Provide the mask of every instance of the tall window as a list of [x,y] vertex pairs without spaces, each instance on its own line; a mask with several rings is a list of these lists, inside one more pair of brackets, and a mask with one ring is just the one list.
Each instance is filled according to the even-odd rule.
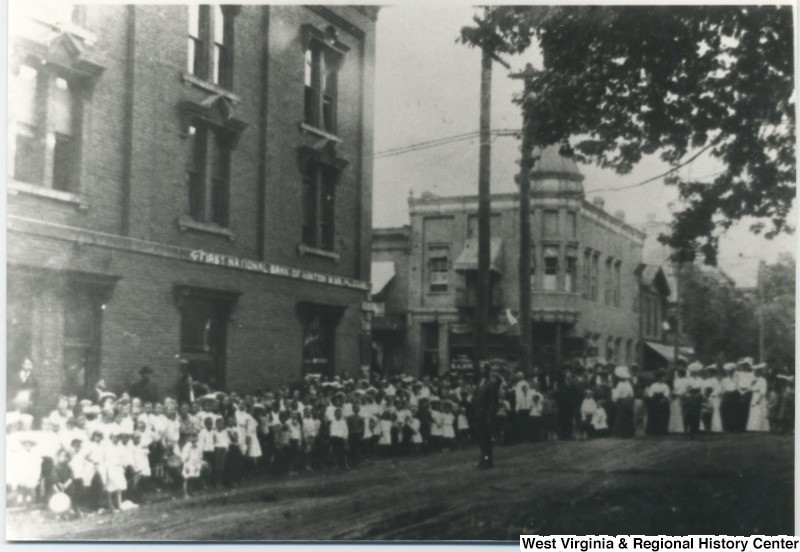
[[448,244],[430,244],[428,247],[428,266],[430,277],[430,285],[429,290],[432,292],[444,292],[448,291],[449,283],[450,255],[450,249]]
[[428,376],[437,376],[439,372],[439,326],[438,322],[426,322],[422,324],[423,352],[423,373]]
[[64,331],[63,360],[64,366],[72,371],[84,374],[85,385],[93,385],[99,378],[100,342],[102,319],[102,302],[100,298],[91,286],[76,285],[71,287],[65,298],[64,311]]
[[577,291],[577,284],[578,256],[577,249],[573,247],[568,247],[566,252],[565,281],[565,290],[568,292],[573,293]]
[[591,281],[591,298],[594,302],[599,300],[598,286],[599,274],[599,252],[594,252],[592,256]]
[[42,71],[32,66],[23,64],[13,76],[11,85],[14,108],[11,112],[14,134],[10,172],[16,181],[72,192],[77,188],[77,175],[79,167],[78,129],[79,105],[72,82],[58,74]]
[[303,368],[304,374],[313,374],[332,375],[335,371],[335,336],[338,317],[327,313],[312,311],[304,314],[302,321],[303,325]]
[[230,306],[227,302],[200,295],[191,295],[186,298],[181,311],[181,353],[195,379],[208,384],[214,389],[223,388],[225,381],[225,363],[227,328],[227,314]]
[[[337,133],[338,73],[342,58],[343,52],[335,37],[335,30],[330,26],[324,38],[317,36],[309,37],[304,56],[304,119],[307,124],[320,128],[331,133]],[[316,30],[315,35],[320,32]]]
[[335,187],[337,175],[336,170],[320,163],[310,161],[303,177],[303,244],[332,252],[335,248]]
[[545,236],[557,236],[559,233],[559,228],[558,211],[552,210],[545,210],[543,214],[543,222],[544,226],[543,230]]
[[577,217],[576,213],[572,211],[568,211],[567,214],[566,227],[567,237],[573,239],[577,238]]
[[604,303],[609,306],[612,302],[612,283],[613,279],[612,270],[612,266],[613,262],[610,257],[606,259],[605,268],[604,296]]
[[189,197],[189,215],[199,222],[210,223],[228,227],[229,222],[230,169],[231,157],[230,139],[222,129],[215,128],[200,121],[196,121],[189,126],[190,147],[189,160],[187,167],[187,178]]
[[591,279],[591,250],[587,248],[584,252],[583,258],[582,283],[582,291],[584,299],[591,299],[591,291],[590,287]]
[[233,11],[232,7],[215,5],[189,5],[188,30],[188,48],[187,71],[200,78],[209,80],[225,88],[232,88]]
[[531,258],[530,263],[531,268],[530,275],[530,288],[535,290],[536,286],[536,249],[534,245],[531,246],[530,255]]
[[616,307],[619,307],[621,303],[621,261],[617,260],[614,264],[614,273],[613,277],[614,281],[613,298],[613,302]]
[[558,247],[544,247],[544,276],[543,287],[545,291],[556,291],[558,287],[559,257],[559,251]]
[[25,286],[19,279],[9,277],[7,291],[6,314],[6,366],[7,374],[17,373],[26,358],[32,358],[33,348],[33,324],[34,298],[29,287]]

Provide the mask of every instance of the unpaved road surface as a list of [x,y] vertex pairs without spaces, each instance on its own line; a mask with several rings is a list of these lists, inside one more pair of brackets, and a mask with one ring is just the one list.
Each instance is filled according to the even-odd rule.
[[374,460],[351,472],[331,471],[299,476],[250,480],[231,492],[211,491],[186,500],[168,500],[140,506],[137,510],[70,521],[54,521],[45,514],[10,512],[7,516],[7,539],[167,541],[198,540],[460,540],[464,539],[517,540],[520,534],[794,534],[793,470],[794,438],[769,435],[744,434],[716,436],[689,442],[679,437],[530,444],[496,448],[496,468],[486,471],[476,470],[476,448],[420,456]]

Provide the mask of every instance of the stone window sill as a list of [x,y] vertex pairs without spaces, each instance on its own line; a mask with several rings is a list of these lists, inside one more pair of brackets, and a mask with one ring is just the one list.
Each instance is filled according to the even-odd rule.
[[240,96],[220,86],[205,80],[189,73],[183,71],[182,76],[183,82],[204,90],[227,98],[235,104],[238,104],[242,101]]
[[229,229],[215,224],[206,223],[197,221],[187,216],[182,216],[177,219],[178,227],[183,231],[194,231],[201,232],[227,238],[228,240],[233,241],[236,239],[236,234]]
[[17,195],[20,193],[34,196],[74,205],[78,209],[82,211],[88,211],[89,207],[89,203],[83,195],[66,192],[42,186],[25,183],[13,180],[10,180],[7,185],[8,193],[12,195]]
[[299,255],[304,256],[315,256],[329,259],[333,261],[338,262],[341,256],[338,253],[317,248],[313,247],[303,244],[298,244],[297,249]]
[[334,142],[338,144],[342,144],[342,139],[336,135],[328,132],[313,125],[304,122],[300,122],[300,127],[301,131],[321,137]]

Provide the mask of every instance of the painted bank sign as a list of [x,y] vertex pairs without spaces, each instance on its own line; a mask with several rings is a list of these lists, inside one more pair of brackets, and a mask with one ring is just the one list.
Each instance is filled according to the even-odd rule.
[[254,272],[300,280],[366,291],[370,288],[369,284],[363,281],[335,275],[320,273],[244,258],[199,250],[191,250],[190,259],[194,262],[247,271]]

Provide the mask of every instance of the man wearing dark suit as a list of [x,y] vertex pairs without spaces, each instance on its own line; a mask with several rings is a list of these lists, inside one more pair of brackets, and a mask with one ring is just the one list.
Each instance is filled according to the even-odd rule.
[[500,383],[497,375],[492,374],[491,368],[487,362],[481,366],[481,380],[475,390],[473,397],[474,420],[476,432],[481,452],[481,457],[478,469],[485,469],[493,467],[493,448],[492,444],[493,424],[499,401]]

